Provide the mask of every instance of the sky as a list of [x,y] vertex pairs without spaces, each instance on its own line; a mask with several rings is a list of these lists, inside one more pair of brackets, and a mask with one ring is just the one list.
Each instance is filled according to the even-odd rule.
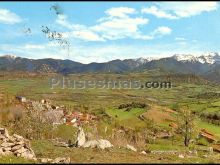
[[[220,52],[220,43],[219,39],[220,33],[220,11],[219,2],[212,1],[206,2],[164,2],[133,2],[58,2],[49,1],[47,2],[0,2],[0,55],[12,55],[29,58],[38,59],[44,58],[67,59],[83,63],[100,62],[105,62],[117,59],[126,59],[154,57],[167,57],[176,54],[193,54],[197,55],[209,52]],[[66,40],[69,46],[65,44],[61,45],[57,40],[49,40],[50,34],[46,34],[41,31],[47,26],[51,31],[59,32],[62,36],[62,41]]]

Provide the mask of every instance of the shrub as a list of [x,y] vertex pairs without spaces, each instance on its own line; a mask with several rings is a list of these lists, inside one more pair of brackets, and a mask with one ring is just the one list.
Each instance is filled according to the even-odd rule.
[[209,144],[209,142],[204,138],[200,138],[199,140],[198,138],[197,144],[200,145],[208,146]]
[[171,105],[171,109],[177,111],[179,110],[179,105],[176,103]]
[[13,122],[18,121],[22,119],[24,115],[24,108],[22,106],[18,105],[11,105],[11,106],[0,109],[0,117],[1,121],[0,122],[2,122],[6,124],[10,124],[8,123]]
[[147,104],[138,102],[133,102],[131,103],[123,104],[119,105],[118,109],[122,109],[126,108],[126,111],[129,111],[133,108],[146,108],[149,106]]
[[58,127],[54,129],[53,134],[54,138],[55,137],[61,138],[67,142],[69,141],[74,142],[76,138],[77,129],[72,126],[66,125],[62,124],[64,125],[59,125]]

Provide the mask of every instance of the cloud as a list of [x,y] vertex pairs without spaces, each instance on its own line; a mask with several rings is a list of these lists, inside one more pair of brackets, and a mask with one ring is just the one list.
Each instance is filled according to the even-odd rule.
[[25,44],[23,48],[27,50],[35,49],[39,49],[37,50],[42,49],[46,48],[45,47],[44,45],[32,44]]
[[138,34],[139,32],[139,26],[148,24],[149,20],[145,18],[141,18],[137,17],[136,18],[126,17],[120,18],[116,17],[113,17],[109,18],[102,19],[105,20],[94,26],[90,27],[90,29],[96,32],[101,34],[103,38],[110,40],[122,39],[127,37],[132,38]]
[[123,60],[124,59],[133,59],[141,57],[165,57],[170,56],[177,53],[178,54],[191,53],[207,51],[206,47],[204,45],[200,45],[196,43],[192,44],[187,44],[175,42],[166,43],[158,44],[153,44],[147,43],[141,44],[129,43],[131,44],[124,43],[118,44],[110,43],[112,44],[102,42],[98,44],[76,43],[71,45],[68,57],[68,49],[63,49],[60,45],[54,42],[47,42],[49,43],[35,44],[34,43],[28,44],[0,44],[0,54],[3,55],[7,54],[30,58],[38,59],[43,58],[68,59],[84,63],[99,62],[106,62],[112,60],[119,59]]
[[76,31],[64,33],[64,36],[68,37],[66,36],[71,37],[78,38],[85,41],[105,41],[104,39],[92,31],[88,30],[80,30]]
[[154,6],[148,7],[141,9],[142,13],[149,14],[151,14],[159,18],[176,19],[184,18],[198,15],[204,12],[208,12],[216,10],[218,7],[218,2],[159,2],[154,4],[157,6]]
[[7,24],[13,24],[22,22],[22,20],[19,16],[12,12],[6,9],[0,9],[0,23]]
[[162,26],[160,27],[159,27],[152,33],[155,35],[165,35],[170,34],[172,30],[168,27]]
[[140,35],[136,36],[137,38],[147,40],[152,40],[152,39],[160,37],[166,35],[170,34],[172,31],[173,30],[168,27],[164,26],[161,26],[159,27],[153,31],[148,35]]
[[105,11],[106,14],[112,17],[116,17],[123,18],[128,17],[128,14],[134,14],[136,12],[134,8],[122,7],[114,7],[116,8],[111,8]]
[[67,52],[66,50],[61,48],[58,44],[51,42],[43,44],[19,44],[21,45],[15,44],[0,44],[0,54],[13,54],[20,57],[23,57],[35,59],[48,58],[60,59],[64,59],[64,57],[67,57]]
[[114,7],[105,11],[105,16],[99,19],[95,25],[88,26],[84,25],[77,24],[71,23],[66,15],[58,15],[57,20],[56,18],[56,23],[66,28],[71,31],[63,33],[66,38],[70,38],[72,37],[80,39],[84,41],[100,41],[115,40],[127,38],[135,39],[150,40],[154,39],[156,37],[169,34],[171,33],[171,29],[167,27],[159,27],[152,32],[148,34],[144,34],[140,29],[140,27],[148,24],[149,23],[149,19],[134,15],[138,12],[133,8],[123,7]]
[[156,17],[161,18],[176,19],[177,19],[177,17],[164,11],[159,9],[155,6],[152,6],[148,8],[143,8],[141,11],[142,13],[155,15]]
[[70,30],[69,32],[64,32],[62,33],[64,38],[72,38],[72,37],[80,39],[86,41],[105,41],[104,39],[94,32],[84,25],[70,23],[68,20],[68,17],[65,15],[58,15],[58,16],[55,22],[60,25]]
[[105,11],[106,15],[106,16],[98,20],[98,23],[92,26],[88,26],[71,23],[68,21],[68,17],[65,15],[58,15],[56,22],[57,23],[62,26],[72,31],[68,33],[65,33],[69,35],[65,35],[65,36],[78,38],[87,41],[99,41],[112,40],[121,39],[127,37],[133,38],[131,37],[135,35],[136,35],[138,31],[139,26],[147,24],[150,21],[146,18],[141,18],[139,17],[133,18],[127,15],[130,14],[134,14],[136,9],[124,7],[120,7],[118,8],[111,8]]
[[68,21],[68,16],[63,14],[59,14],[58,16],[57,14],[57,19],[55,21],[56,23],[66,28],[71,30],[74,29],[74,30],[84,27],[84,26],[76,24],[73,24]]

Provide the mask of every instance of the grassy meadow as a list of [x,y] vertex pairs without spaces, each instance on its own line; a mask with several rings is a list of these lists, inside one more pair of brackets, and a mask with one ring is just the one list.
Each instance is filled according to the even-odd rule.
[[[153,140],[143,140],[142,133],[146,131],[157,132],[164,130],[171,130],[169,124],[177,120],[179,115],[178,110],[186,106],[196,114],[195,126],[197,130],[206,129],[214,134],[220,139],[220,123],[211,121],[206,115],[215,114],[220,114],[220,98],[216,97],[198,97],[199,95],[212,92],[220,92],[220,86],[215,84],[203,81],[204,80],[193,82],[191,79],[190,82],[175,79],[171,79],[172,84],[172,88],[168,89],[150,89],[146,88],[136,89],[67,89],[69,88],[62,89],[59,85],[52,89],[50,88],[51,78],[57,75],[44,75],[24,76],[18,75],[16,76],[8,74],[0,78],[0,96],[1,104],[0,106],[1,112],[6,108],[8,104],[13,104],[16,95],[20,95],[24,96],[28,99],[33,100],[49,99],[56,105],[63,105],[72,111],[79,111],[93,114],[101,118],[96,124],[98,135],[101,137],[107,138],[114,142],[112,135],[115,130],[123,128],[129,130],[126,136],[129,140],[131,134],[135,134],[141,143],[136,145],[143,150],[162,150],[167,151],[171,150],[184,151],[190,150],[183,145],[183,140],[181,136],[177,135],[173,138]],[[33,149],[38,157],[50,157],[54,158],[58,156],[69,156],[72,162],[82,163],[90,162],[117,163],[127,163],[131,162],[138,163],[147,163],[152,162],[157,163],[161,162],[166,163],[172,162],[173,163],[194,163],[199,162],[201,163],[220,162],[219,155],[214,154],[206,158],[202,156],[194,158],[182,159],[177,156],[173,156],[168,154],[160,155],[151,154],[147,155],[143,155],[129,151],[124,148],[117,147],[106,151],[101,151],[97,149],[80,149],[63,148],[54,146],[48,138],[43,139],[32,139],[31,142]],[[69,75],[69,78],[79,80],[141,80],[142,82],[158,80],[159,73],[153,74],[150,72],[142,73],[112,74],[77,74]],[[62,127],[53,130],[53,136],[61,138],[66,140],[71,139],[75,135],[76,131],[64,125]],[[117,108],[122,104],[130,103],[133,102],[140,102],[149,105],[147,108],[133,108],[129,111]],[[10,161],[10,163],[17,163],[21,162],[26,163],[26,161],[19,158],[9,157],[1,157],[0,163],[4,163]],[[19,131],[12,128],[13,124],[9,124],[1,122],[1,127],[8,127],[11,132]],[[86,131],[94,131],[92,126],[88,124],[84,126]],[[205,147],[197,145],[193,148]],[[144,117],[144,121],[140,119],[140,116]],[[161,81],[167,80],[164,77]],[[1,113],[0,119],[4,116]],[[104,131],[105,127],[109,130]],[[126,140],[134,145],[131,141]]]

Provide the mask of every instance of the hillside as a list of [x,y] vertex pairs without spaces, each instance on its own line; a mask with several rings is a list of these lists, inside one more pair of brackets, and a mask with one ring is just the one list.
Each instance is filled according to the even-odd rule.
[[200,75],[206,78],[211,81],[220,82],[219,76],[220,70],[220,55],[217,53],[212,53],[196,57],[192,55],[175,55],[170,57],[157,59],[151,58],[143,58],[133,59],[117,60],[101,63],[94,63],[84,64],[77,62],[69,60],[49,59],[50,58],[40,59],[30,59],[12,56],[8,55],[0,57],[0,71],[26,71],[30,72],[51,73],[71,74],[72,73],[115,73],[138,72],[142,72],[145,70],[153,70],[158,69],[164,72],[172,73],[176,73],[193,74]]
[[[1,101],[0,110],[0,124],[2,128],[7,128],[10,135],[17,134],[28,139],[35,154],[37,159],[34,163],[38,163],[42,162],[42,158],[49,158],[53,160],[57,158],[68,158],[71,163],[99,163],[101,162],[106,163],[110,162],[123,163],[135,162],[139,163],[148,162],[159,163],[163,162],[182,163],[208,163],[210,162],[219,163],[219,154],[216,150],[212,153],[207,150],[216,143],[203,138],[197,138],[201,129],[205,129],[205,131],[212,134],[211,138],[217,139],[219,144],[220,133],[219,124],[219,105],[219,86],[210,84],[198,76],[185,74],[177,74],[167,75],[155,70],[142,73],[112,74],[91,73],[89,74],[73,74],[68,77],[72,79],[91,80],[109,79],[110,80],[125,80],[130,78],[145,82],[149,80],[158,81],[170,80],[173,84],[173,88],[165,89],[91,89],[82,90],[78,89],[63,89],[58,86],[53,89],[49,87],[48,80],[55,76],[51,74],[32,74],[28,76],[22,72],[18,74],[7,72],[0,76]],[[71,121],[67,120],[66,123],[61,123],[56,126],[52,123],[63,122],[62,117],[68,118],[77,113],[89,116],[95,116],[94,120],[90,119],[82,122],[82,126],[89,140],[104,138],[110,141],[114,146],[108,149],[75,147],[67,147],[69,142],[74,143],[78,128],[71,125]],[[187,107],[187,105],[194,115],[195,130],[192,137],[195,143],[190,144],[189,147],[185,147],[183,141],[183,135],[176,130],[175,126],[182,124],[178,119],[182,117],[180,109]],[[0,163],[8,162],[10,159],[13,162],[29,162],[33,161],[24,159],[12,155],[0,158]],[[14,97],[18,95],[27,98],[27,102],[20,102]],[[137,151],[130,150],[126,145],[132,145]],[[64,146],[56,146],[60,142]]]

